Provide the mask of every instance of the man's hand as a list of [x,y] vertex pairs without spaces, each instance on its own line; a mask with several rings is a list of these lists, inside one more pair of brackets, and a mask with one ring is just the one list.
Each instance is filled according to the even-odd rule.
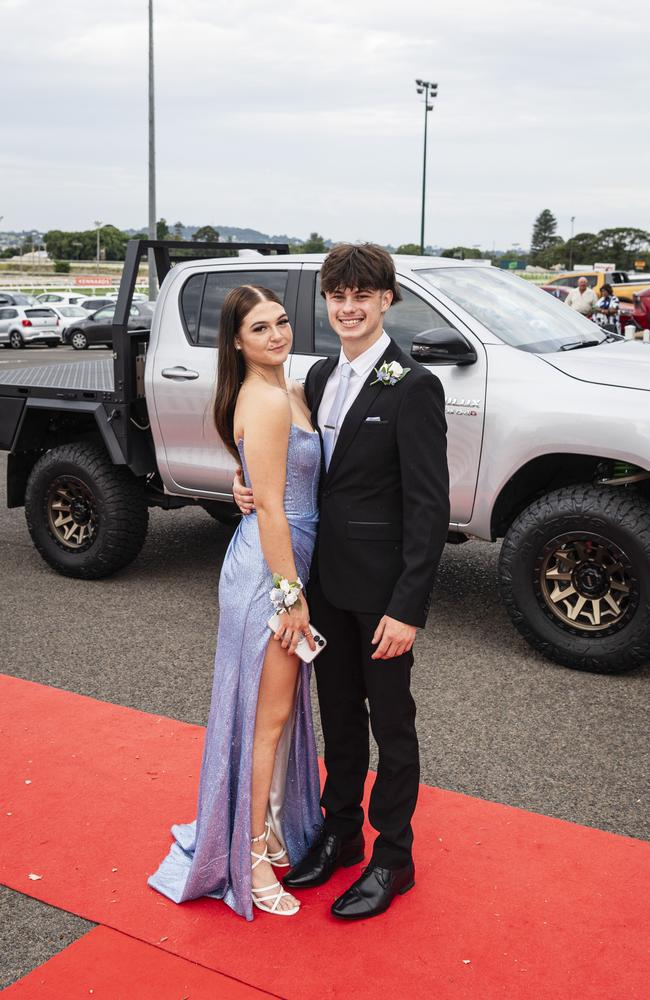
[[404,623],[385,615],[380,621],[371,641],[373,645],[378,645],[371,659],[388,659],[400,656],[412,648],[417,632],[417,628]]
[[233,494],[235,502],[243,515],[250,514],[255,508],[252,490],[244,485],[243,476],[241,467],[236,467],[233,483]]

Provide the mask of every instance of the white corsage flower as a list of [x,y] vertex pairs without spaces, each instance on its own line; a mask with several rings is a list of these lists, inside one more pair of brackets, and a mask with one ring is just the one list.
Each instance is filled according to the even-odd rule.
[[378,378],[369,385],[374,385],[378,383],[387,386],[393,386],[403,379],[410,372],[411,368],[405,368],[396,361],[384,362],[379,369],[374,369]]
[[302,582],[299,577],[294,581],[290,581],[286,578],[281,577],[279,574],[273,574],[272,582],[273,586],[269,593],[270,599],[276,611],[280,613],[287,610],[298,602],[303,588]]

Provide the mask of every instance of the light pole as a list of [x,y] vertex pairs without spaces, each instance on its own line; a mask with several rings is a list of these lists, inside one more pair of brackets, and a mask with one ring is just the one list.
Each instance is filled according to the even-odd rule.
[[569,255],[569,270],[572,271],[573,253],[573,244],[574,228],[575,216],[570,216],[571,228],[570,244]]
[[99,273],[100,251],[100,231],[103,224],[100,220],[95,220],[94,225],[97,230],[96,263],[96,272]]
[[[154,54],[153,23],[153,0],[148,0],[149,50],[148,54],[149,70],[148,88],[149,172],[148,234],[150,240],[155,240],[157,236],[156,217],[155,162],[155,119],[154,96]],[[157,296],[157,284],[155,266],[154,250],[148,249],[148,297],[152,302]]]
[[425,234],[425,212],[426,178],[427,140],[427,124],[428,112],[433,111],[433,102],[437,95],[437,83],[432,83],[418,79],[416,81],[417,94],[424,94],[424,138],[423,161],[422,188],[421,222],[420,235],[420,252],[424,256]]

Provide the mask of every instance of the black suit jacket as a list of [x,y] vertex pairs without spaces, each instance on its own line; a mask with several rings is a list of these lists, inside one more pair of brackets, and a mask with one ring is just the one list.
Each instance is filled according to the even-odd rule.
[[[429,608],[432,587],[449,526],[449,488],[446,450],[445,394],[437,377],[402,353],[393,340],[380,362],[394,360],[411,371],[394,386],[370,385],[377,378],[373,369],[343,421],[328,471],[322,470],[320,497],[320,525],[312,577],[317,577],[327,600],[338,608],[359,612],[386,614],[402,622],[423,627]],[[330,358],[317,362],[306,375],[305,390],[314,425],[327,380],[336,367],[338,358]]]

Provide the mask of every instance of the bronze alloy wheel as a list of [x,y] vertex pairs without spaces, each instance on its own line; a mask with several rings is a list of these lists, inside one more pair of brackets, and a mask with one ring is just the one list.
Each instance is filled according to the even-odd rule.
[[595,534],[573,532],[558,535],[545,545],[535,564],[535,588],[542,607],[546,614],[565,629],[576,634],[612,634],[625,626],[634,612],[638,599],[638,588],[631,561],[623,550],[611,540]]
[[66,550],[81,551],[90,547],[95,539],[98,527],[98,517],[94,495],[85,483],[76,477],[66,475],[57,477],[50,485],[46,498],[46,505],[49,530],[57,543]]

